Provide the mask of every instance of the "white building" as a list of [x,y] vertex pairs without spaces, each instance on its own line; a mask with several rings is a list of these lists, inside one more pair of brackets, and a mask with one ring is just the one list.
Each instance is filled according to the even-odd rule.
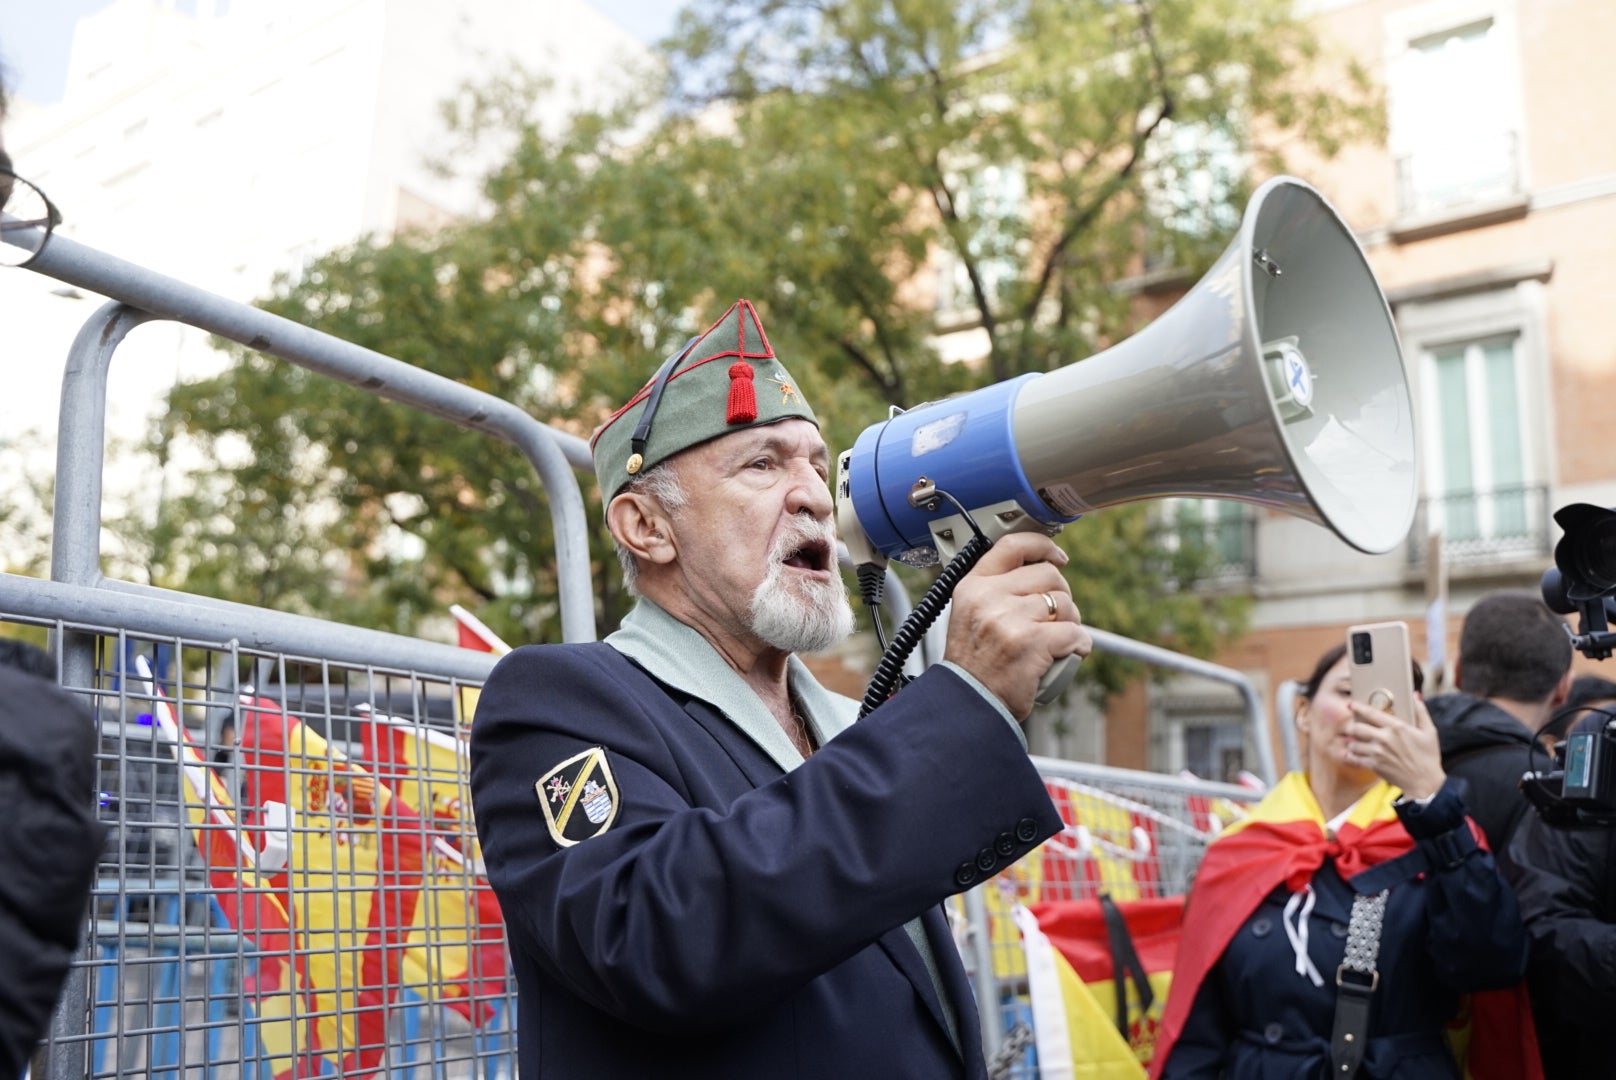
[[[433,169],[455,146],[438,107],[464,85],[523,69],[554,80],[556,119],[567,101],[599,101],[650,55],[641,41],[581,0],[199,0],[191,16],[170,0],[119,0],[77,25],[63,101],[43,108],[16,103],[5,143],[20,172],[40,186],[63,212],[62,235],[240,301],[265,295],[277,273],[294,272],[309,258],[373,232],[384,237],[404,225],[429,225],[477,209],[476,160],[456,160],[454,180]],[[52,462],[61,373],[73,335],[97,305],[39,274],[9,270],[0,275],[0,312],[10,386],[0,398],[0,493],[15,491],[19,470],[48,474]],[[162,396],[176,379],[215,370],[224,360],[196,331],[160,323],[135,330],[112,364],[109,422],[114,445],[142,438]],[[110,470],[109,503],[134,493],[146,478]],[[16,568],[25,555],[0,550],[0,569]]]

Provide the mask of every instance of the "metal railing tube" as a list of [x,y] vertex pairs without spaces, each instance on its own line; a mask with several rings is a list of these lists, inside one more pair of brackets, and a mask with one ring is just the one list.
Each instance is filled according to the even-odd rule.
[[1295,724],[1296,702],[1304,685],[1293,679],[1283,680],[1276,693],[1276,720],[1280,733],[1288,770],[1299,771],[1303,768]]
[[1242,698],[1248,726],[1257,752],[1259,775],[1266,784],[1272,786],[1278,779],[1271,737],[1263,707],[1255,687],[1247,677],[1238,671],[1099,629],[1089,627],[1095,647],[1129,658],[1166,667],[1172,670],[1224,683],[1235,688]]
[[[130,583],[102,579],[96,585],[51,581],[0,572],[0,611],[23,617],[87,624],[116,624],[137,635],[224,643],[234,641],[243,649],[324,658],[343,666],[430,671],[444,677],[482,683],[499,658],[490,653],[298,615],[187,595]],[[92,687],[93,677],[66,682],[66,657],[64,653],[64,685],[71,689]]]
[[[395,401],[442,417],[464,427],[494,435],[519,448],[537,471],[548,494],[555,537],[562,636],[567,642],[595,639],[594,601],[589,568],[588,529],[581,491],[573,468],[591,468],[587,445],[580,439],[551,429],[512,404],[481,391],[253,307],[227,299],[55,235],[28,268],[63,282],[100,293],[155,317],[182,322]],[[103,399],[110,348],[102,355],[98,334],[115,328],[117,305],[95,315],[75,341],[68,368],[82,378],[98,378]],[[95,419],[97,447],[104,441],[104,399],[98,416],[77,421],[66,414],[69,391],[64,383],[63,434],[71,428],[82,437]],[[74,546],[64,558],[65,573],[84,574],[83,553]],[[80,409],[88,388],[72,392]],[[82,497],[82,493],[69,489],[65,498]],[[61,506],[65,495],[59,485],[57,503]],[[99,499],[92,512],[99,518]]]

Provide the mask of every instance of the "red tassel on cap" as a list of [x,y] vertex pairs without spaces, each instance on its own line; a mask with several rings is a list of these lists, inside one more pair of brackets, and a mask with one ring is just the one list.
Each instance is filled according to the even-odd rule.
[[730,385],[726,419],[728,424],[746,424],[754,422],[759,417],[754,384],[754,368],[749,364],[742,361],[732,364],[728,370]]

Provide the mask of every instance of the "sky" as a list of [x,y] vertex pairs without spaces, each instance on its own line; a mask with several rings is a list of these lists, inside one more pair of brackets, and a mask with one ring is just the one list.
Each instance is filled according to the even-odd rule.
[[[0,62],[5,66],[8,88],[18,96],[46,105],[62,97],[73,30],[78,18],[106,7],[112,0],[0,0]],[[680,7],[679,0],[588,0],[591,5],[643,40],[650,43],[671,29],[674,12]],[[176,0],[181,11],[195,11],[196,0]]]

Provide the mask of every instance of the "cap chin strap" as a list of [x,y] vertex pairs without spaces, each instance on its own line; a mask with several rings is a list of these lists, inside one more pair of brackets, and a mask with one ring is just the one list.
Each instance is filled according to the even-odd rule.
[[645,452],[655,414],[667,383],[673,372],[700,339],[701,334],[690,338],[681,349],[666,358],[653,378],[651,392],[645,408],[631,436],[631,453],[626,466],[628,474],[636,475],[643,465]]

